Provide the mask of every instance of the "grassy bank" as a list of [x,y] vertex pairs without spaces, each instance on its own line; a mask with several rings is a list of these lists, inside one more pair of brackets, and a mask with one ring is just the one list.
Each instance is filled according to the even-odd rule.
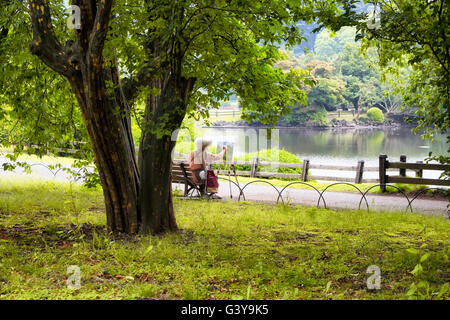
[[[180,232],[159,237],[142,237],[111,240],[105,233],[105,218],[101,189],[88,190],[76,185],[25,180],[21,181],[0,179],[0,299],[331,299],[404,299],[411,284],[422,280],[430,286],[427,298],[438,297],[432,293],[439,291],[443,284],[450,281],[449,254],[449,220],[411,214],[369,213],[362,211],[335,211],[311,208],[239,203],[205,202],[175,200],[175,208]],[[367,290],[367,267],[376,264],[381,270],[381,290]],[[78,291],[67,288],[67,267],[75,264],[81,269],[81,287]],[[419,262],[414,250],[422,247],[422,254],[430,254],[422,264],[423,272],[417,278],[411,272]],[[440,298],[449,298],[448,292]]]

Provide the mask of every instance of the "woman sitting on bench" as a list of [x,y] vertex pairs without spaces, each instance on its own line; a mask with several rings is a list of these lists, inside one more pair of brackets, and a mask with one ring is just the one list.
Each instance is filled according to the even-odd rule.
[[192,172],[192,181],[198,185],[202,196],[205,194],[206,182],[206,176],[201,176],[204,175],[200,172],[205,172],[206,164],[210,164],[215,161],[222,159],[226,151],[226,146],[224,146],[222,151],[218,154],[215,155],[206,151],[206,149],[213,141],[202,138],[197,138],[194,143],[195,148],[194,151],[189,154],[187,160],[188,163]]

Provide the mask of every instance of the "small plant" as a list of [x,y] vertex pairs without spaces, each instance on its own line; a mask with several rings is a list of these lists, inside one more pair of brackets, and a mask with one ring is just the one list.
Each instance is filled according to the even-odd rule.
[[[381,124],[385,121],[383,113],[379,108],[373,107],[367,111],[367,117],[371,120],[379,124]],[[361,121],[361,118],[360,119]]]
[[423,266],[424,262],[430,257],[430,253],[424,253],[424,249],[428,246],[425,242],[426,238],[426,226],[422,232],[422,242],[419,249],[411,248],[405,250],[416,257],[417,263],[414,268],[410,273],[414,275],[415,281],[410,285],[408,290],[406,294],[410,300],[417,299],[432,299],[435,297],[439,300],[449,289],[449,284],[447,283],[443,284],[438,292],[434,292],[431,287],[428,281],[425,280],[423,276],[424,271]]

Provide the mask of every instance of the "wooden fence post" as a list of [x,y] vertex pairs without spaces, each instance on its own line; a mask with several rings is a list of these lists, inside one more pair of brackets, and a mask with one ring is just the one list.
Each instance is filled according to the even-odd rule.
[[303,162],[302,175],[302,181],[305,182],[308,180],[308,174],[310,161],[309,159],[305,159]]
[[380,155],[379,158],[379,182],[381,186],[380,187],[382,191],[382,192],[386,192],[386,186],[387,180],[386,171],[388,162],[387,159],[387,155]]
[[364,160],[359,160],[357,166],[355,181],[355,183],[359,184],[362,183],[364,167]]
[[[403,177],[406,177],[406,169],[399,169],[399,175]],[[406,157],[407,159],[406,155],[401,155],[400,158],[400,162],[405,162],[406,164]]]
[[251,177],[255,177],[256,175],[258,164],[258,157],[254,156],[256,157],[253,157],[252,161],[251,170]]
[[[416,172],[416,178],[422,178],[423,176],[423,169],[417,169]],[[421,164],[423,164],[423,161],[416,161],[416,163]]]

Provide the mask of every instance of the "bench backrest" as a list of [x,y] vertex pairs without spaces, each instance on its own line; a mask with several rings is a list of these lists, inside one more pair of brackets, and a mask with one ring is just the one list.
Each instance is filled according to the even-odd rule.
[[173,162],[172,165],[172,172],[171,170],[172,178],[172,182],[177,183],[185,183],[186,181],[186,176],[188,177],[187,178],[191,179],[191,170],[188,164],[184,162]]

